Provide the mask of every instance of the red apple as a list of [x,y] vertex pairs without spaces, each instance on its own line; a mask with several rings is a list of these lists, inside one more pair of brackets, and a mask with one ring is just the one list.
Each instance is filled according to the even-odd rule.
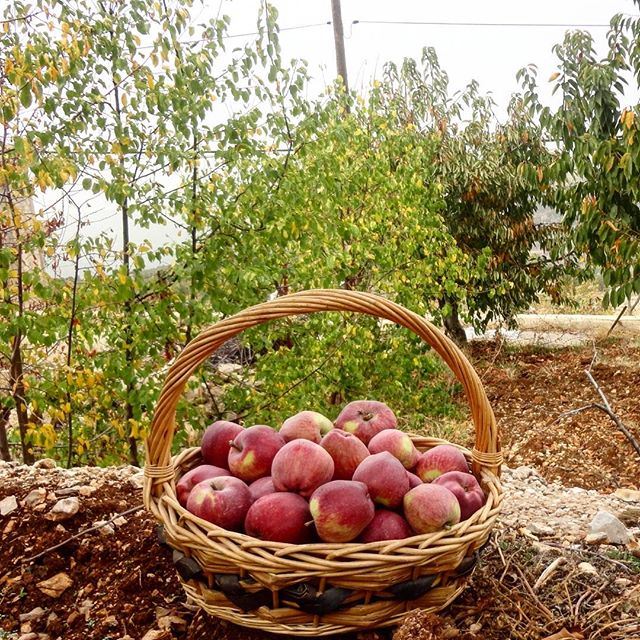
[[215,422],[208,426],[203,435],[201,445],[201,454],[205,463],[222,467],[226,467],[228,463],[228,458],[230,443],[243,429],[243,427],[235,423],[223,420]]
[[469,468],[464,454],[457,448],[452,445],[445,445],[436,446],[422,454],[417,463],[415,472],[421,478],[423,482],[430,482],[439,476],[447,472],[452,471],[469,472]]
[[412,469],[416,464],[420,456],[411,439],[408,435],[396,429],[385,429],[374,436],[368,444],[368,448],[371,454],[376,454],[385,451],[390,453],[401,462],[406,469]]
[[281,436],[269,426],[263,425],[256,425],[242,431],[232,440],[228,457],[228,465],[232,474],[248,482],[270,475],[271,466],[274,456],[285,444]]
[[271,469],[271,473],[274,486],[277,491],[289,491],[298,493],[304,497],[308,497],[321,485],[332,479],[334,471],[334,463],[328,452],[319,445],[304,439],[298,439],[285,444],[275,455]]
[[355,435],[363,441],[365,445],[378,433],[386,429],[395,429],[397,425],[396,417],[389,407],[381,402],[364,400],[349,403],[341,412],[335,422],[335,428],[344,430]]
[[405,496],[403,502],[405,516],[412,528],[419,533],[429,533],[451,527],[460,521],[460,508],[455,495],[445,487],[432,484],[423,484],[410,490]]
[[188,497],[191,490],[195,485],[207,479],[223,476],[230,476],[230,471],[226,469],[206,464],[207,465],[201,465],[189,471],[180,478],[176,485],[176,492],[179,503],[183,506],[186,506]]
[[356,468],[365,458],[369,456],[369,452],[367,448],[361,440],[352,434],[338,429],[335,429],[328,432],[323,438],[320,444],[332,457],[335,466],[333,480],[351,480]]
[[386,451],[365,458],[360,464],[353,475],[353,480],[363,482],[368,488],[371,499],[376,503],[389,508],[395,508],[401,504],[404,496],[409,490],[409,479],[402,463]]
[[252,497],[252,500],[255,501],[259,498],[272,493],[276,492],[271,476],[267,476],[256,480],[249,485],[249,489]]
[[392,511],[384,509],[380,509],[376,511],[373,519],[360,536],[360,540],[365,543],[378,541],[403,539],[415,535],[408,523],[402,516]]
[[187,509],[195,515],[216,525],[229,530],[238,530],[242,525],[251,504],[251,496],[248,486],[240,479],[230,476],[223,476],[204,480],[193,487],[187,502]]
[[248,510],[245,521],[245,530],[248,535],[265,540],[296,544],[300,544],[311,541],[312,528],[307,525],[311,518],[309,505],[305,499],[295,493],[280,492],[262,496]]
[[360,482],[341,480],[335,480],[322,485],[312,494],[309,505],[318,535],[322,541],[340,543],[353,541],[361,533],[374,517],[374,506],[369,496],[366,485]]
[[328,430],[332,429],[333,425],[331,421],[320,413],[313,411],[302,411],[284,421],[279,431],[280,434],[286,442],[296,439],[307,439],[319,445],[322,437],[321,434],[323,429]]
[[423,484],[422,480],[415,474],[411,472],[407,471],[407,476],[409,480],[410,489],[411,488],[413,488],[422,484]]
[[467,519],[484,505],[485,501],[485,496],[476,478],[470,473],[456,471],[452,471],[443,474],[435,479],[432,483],[444,487],[450,490],[456,497],[460,507],[462,521]]

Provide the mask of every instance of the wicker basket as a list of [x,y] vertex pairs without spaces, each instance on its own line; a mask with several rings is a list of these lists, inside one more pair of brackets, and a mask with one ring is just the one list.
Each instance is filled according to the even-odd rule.
[[[415,313],[376,295],[344,290],[310,290],[286,296],[249,308],[212,326],[187,345],[170,368],[160,396],[148,439],[144,494],[145,504],[163,526],[166,543],[173,547],[178,572],[189,599],[213,616],[270,632],[313,637],[399,624],[409,609],[441,610],[454,600],[462,590],[467,579],[499,513],[502,494],[499,478],[501,459],[495,419],[478,376],[461,351],[436,328]],[[180,476],[201,462],[198,448],[186,450],[172,459],[170,451],[175,428],[175,408],[191,373],[225,342],[246,329],[274,319],[322,311],[348,311],[362,313],[393,321],[410,329],[435,349],[464,386],[476,432],[474,450],[463,449],[487,495],[485,506],[468,519],[447,530],[391,542],[295,545],[262,541],[240,533],[222,529],[187,512],[177,501],[175,483]],[[412,437],[416,446],[422,451],[444,442],[434,438]]]

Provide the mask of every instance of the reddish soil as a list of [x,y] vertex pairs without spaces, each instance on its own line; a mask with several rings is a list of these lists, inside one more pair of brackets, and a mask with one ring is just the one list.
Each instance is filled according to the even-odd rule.
[[[31,640],[41,639],[92,640],[140,640],[150,630],[167,629],[153,640],[275,640],[276,636],[242,629],[188,610],[172,564],[170,551],[157,542],[154,520],[143,510],[130,514],[111,536],[91,532],[32,562],[31,557],[97,522],[140,504],[141,494],[115,474],[91,496],[81,498],[81,510],[62,527],[23,505],[0,521],[0,639],[15,640],[24,635]],[[550,352],[497,350],[496,345],[475,346],[470,354],[486,386],[500,424],[509,466],[528,464],[539,468],[547,479],[602,490],[638,483],[638,462],[629,443],[618,433],[610,419],[595,410],[557,421],[559,414],[599,399],[582,372],[592,361],[590,348]],[[564,629],[581,634],[553,636],[560,638],[590,638],[594,629],[607,629],[593,638],[640,638],[640,620],[620,611],[629,605],[629,596],[621,597],[615,572],[636,585],[638,575],[593,552],[575,560],[587,560],[598,569],[600,583],[573,570],[557,587],[532,595],[531,586],[550,561],[520,539],[505,539],[489,548],[467,591],[446,614],[443,620],[416,615],[396,633],[396,640],[443,638],[498,640],[546,638]],[[640,349],[612,344],[602,349],[592,370],[614,409],[636,436],[640,437],[640,409],[637,398],[640,376],[637,366]],[[0,486],[0,499],[14,494],[19,501],[41,484],[55,491],[63,474],[37,474],[12,478]],[[61,572],[67,574],[73,584],[57,598],[45,595],[36,584]],[[18,617],[40,606],[46,611],[38,620],[22,624]],[[391,632],[361,634],[360,638],[390,638]]]
[[[533,349],[506,350],[494,344],[473,346],[471,357],[484,383],[498,421],[507,464],[512,467],[527,465],[537,468],[548,481],[604,491],[626,486],[637,487],[640,477],[640,459],[630,443],[610,418],[597,408],[563,417],[565,412],[602,401],[584,373],[594,359],[592,347],[544,351]],[[606,395],[612,408],[636,439],[640,442],[640,403],[637,398],[640,385],[640,348],[627,344],[611,343],[599,348],[591,373]]]

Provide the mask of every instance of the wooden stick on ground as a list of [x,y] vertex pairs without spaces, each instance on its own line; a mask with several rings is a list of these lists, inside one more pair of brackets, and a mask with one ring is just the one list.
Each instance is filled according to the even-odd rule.
[[618,428],[625,436],[634,448],[638,455],[640,455],[640,444],[634,437],[618,416],[613,411],[603,391],[589,370],[585,370],[585,373],[589,380],[596,390],[601,399],[603,404],[594,403],[594,407],[599,409],[605,413],[611,418]]
[[29,563],[55,550],[64,546],[68,543],[89,533],[97,530],[111,523],[119,517],[133,513],[143,509],[143,505],[138,505],[115,515],[110,519],[99,524],[83,530],[67,538],[61,542],[53,546],[47,548],[41,552],[33,556],[23,560],[24,563]]

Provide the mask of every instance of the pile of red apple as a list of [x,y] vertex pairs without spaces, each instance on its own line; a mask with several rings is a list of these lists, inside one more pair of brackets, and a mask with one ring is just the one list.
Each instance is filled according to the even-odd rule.
[[265,540],[298,544],[320,541],[335,543],[395,540],[448,528],[469,517],[485,503],[485,496],[460,450],[451,445],[439,445],[421,454],[415,447],[410,437],[398,429],[395,415],[386,404],[375,401],[356,401],[346,405],[334,423],[315,411],[303,411],[287,419],[278,431],[262,424],[245,428],[232,422],[218,421],[207,427],[202,440],[201,453],[204,463],[186,473],[177,484],[177,499],[193,514],[218,526]]

